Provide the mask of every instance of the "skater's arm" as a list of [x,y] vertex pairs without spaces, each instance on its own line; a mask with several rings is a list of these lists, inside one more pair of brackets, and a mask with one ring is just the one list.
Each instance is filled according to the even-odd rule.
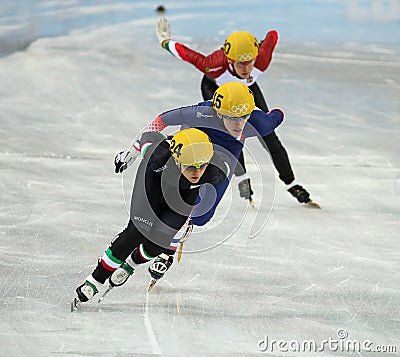
[[153,144],[158,145],[166,139],[168,139],[166,135],[160,132],[144,132],[140,138],[138,142],[139,144],[140,150],[142,157],[144,157],[148,148]]
[[278,35],[277,31],[273,30],[272,30],[267,33],[267,34],[265,38],[261,43],[260,47],[259,48],[259,52],[255,65],[256,68],[262,71],[266,70],[270,64],[272,60],[272,55],[275,48],[278,42]]
[[174,126],[181,125],[191,127],[201,126],[202,122],[208,118],[206,117],[199,117],[199,112],[204,111],[208,113],[210,110],[209,108],[211,104],[210,102],[202,102],[195,105],[182,107],[166,111],[160,114],[146,127],[144,131],[147,132],[161,131],[168,126]]
[[156,28],[156,33],[161,46],[176,58],[191,64],[203,73],[212,78],[215,78],[225,71],[227,67],[227,59],[222,49],[215,51],[209,55],[204,55],[201,53],[191,49],[187,46],[171,39],[171,27],[165,18],[161,18],[158,22]]
[[216,77],[215,72],[219,75],[225,71],[227,67],[227,62],[226,57],[222,49],[217,50],[208,55],[204,55],[191,49],[184,45],[173,40],[169,40],[166,44],[166,49],[173,55],[177,58],[188,63],[189,63],[195,67],[201,72],[212,78]]
[[280,109],[272,109],[270,112],[266,113],[256,108],[252,113],[247,126],[247,123],[244,131],[246,137],[257,136],[265,136],[269,134],[273,131],[283,122],[284,116],[284,112]]
[[154,144],[159,144],[167,138],[164,134],[157,132],[144,132],[138,140],[135,141],[130,149],[121,151],[115,156],[114,161],[115,169],[115,173],[121,173],[129,167],[136,159],[141,153],[143,158],[148,148],[149,147]]

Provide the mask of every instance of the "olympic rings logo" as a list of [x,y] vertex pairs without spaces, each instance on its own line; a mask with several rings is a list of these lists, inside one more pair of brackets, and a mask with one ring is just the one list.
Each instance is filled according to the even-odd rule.
[[231,108],[231,112],[235,114],[243,114],[247,112],[249,108],[250,107],[248,103],[243,103],[245,104],[239,104]]
[[209,162],[211,158],[208,156],[205,156],[201,157],[196,157],[194,162],[192,163],[195,164],[202,164],[207,163]]
[[244,62],[252,60],[254,58],[254,54],[252,53],[245,53],[243,54],[238,54],[237,57],[237,62]]

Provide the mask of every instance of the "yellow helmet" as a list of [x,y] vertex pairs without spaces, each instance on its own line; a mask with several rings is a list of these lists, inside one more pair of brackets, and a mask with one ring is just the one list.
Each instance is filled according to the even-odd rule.
[[224,44],[224,51],[227,58],[232,60],[236,62],[243,62],[250,61],[256,58],[259,52],[259,44],[256,38],[251,34],[247,32],[241,31],[243,32],[234,32],[227,37]]
[[202,165],[210,162],[213,155],[213,146],[207,134],[200,130],[195,128],[187,128],[176,133],[171,140],[170,149],[173,157],[181,164],[188,166],[194,166],[198,168]]
[[213,106],[217,112],[224,116],[233,117],[241,117],[246,116],[251,114],[255,107],[254,95],[251,90],[245,85],[240,82],[228,82],[221,85],[215,92],[213,96]]

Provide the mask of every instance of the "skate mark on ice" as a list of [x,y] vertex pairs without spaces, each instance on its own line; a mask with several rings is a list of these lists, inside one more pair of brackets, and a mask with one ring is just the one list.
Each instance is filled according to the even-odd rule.
[[144,323],[147,335],[148,335],[149,342],[152,350],[154,354],[158,355],[162,355],[161,350],[156,337],[149,318],[149,298],[150,294],[146,293],[145,307],[144,312]]

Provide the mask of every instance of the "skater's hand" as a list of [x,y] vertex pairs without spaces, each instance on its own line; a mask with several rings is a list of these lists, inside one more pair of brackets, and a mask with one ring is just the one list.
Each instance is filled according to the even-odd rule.
[[115,173],[121,173],[125,170],[135,161],[136,157],[132,155],[131,151],[127,150],[126,150],[119,152],[115,157],[114,161],[115,169]]
[[156,34],[159,42],[162,47],[165,48],[165,43],[170,40],[171,36],[171,25],[166,21],[168,20],[164,17],[157,22],[156,27]]

